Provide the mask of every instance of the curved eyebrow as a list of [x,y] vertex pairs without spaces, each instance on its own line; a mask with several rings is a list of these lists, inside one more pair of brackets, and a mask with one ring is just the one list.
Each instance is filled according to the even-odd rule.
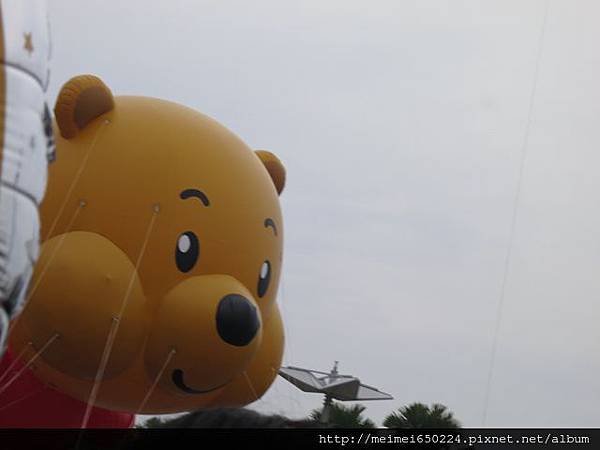
[[266,218],[264,222],[264,226],[267,228],[270,227],[272,228],[275,235],[276,236],[278,235],[278,231],[275,222],[270,218]]
[[204,206],[208,207],[210,204],[208,197],[201,191],[197,189],[186,189],[180,193],[180,198],[184,200],[190,198],[194,197],[199,199],[202,203]]

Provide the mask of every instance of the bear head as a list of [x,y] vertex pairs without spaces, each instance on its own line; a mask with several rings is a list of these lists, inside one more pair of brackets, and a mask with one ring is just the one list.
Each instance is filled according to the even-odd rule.
[[73,78],[63,86],[56,103],[57,163],[50,168],[46,198],[42,206],[42,247],[25,310],[12,328],[11,347],[30,363],[37,376],[51,386],[81,400],[109,409],[142,413],[169,413],[201,407],[244,405],[263,395],[277,374],[283,351],[283,330],[276,299],[282,265],[283,227],[279,198],[285,183],[285,169],[277,157],[268,151],[251,151],[243,141],[216,121],[189,108],[160,99],[131,96],[113,96],[109,88],[97,77],[86,75]]

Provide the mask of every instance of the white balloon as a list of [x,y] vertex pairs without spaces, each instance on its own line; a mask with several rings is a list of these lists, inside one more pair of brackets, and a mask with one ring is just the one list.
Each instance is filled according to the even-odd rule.
[[5,91],[0,97],[0,130],[2,137],[0,183],[0,355],[5,345],[7,320],[15,316],[22,309],[28,284],[39,252],[39,205],[43,198],[46,186],[48,160],[53,158],[54,148],[50,115],[45,100],[45,92],[49,77],[49,64],[50,46],[48,20],[45,0],[0,0],[1,23],[0,30],[5,45],[0,70],[4,71]]

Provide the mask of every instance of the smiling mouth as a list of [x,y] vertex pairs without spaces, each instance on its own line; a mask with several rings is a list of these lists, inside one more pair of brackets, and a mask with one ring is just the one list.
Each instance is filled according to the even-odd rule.
[[180,369],[175,369],[172,374],[172,380],[175,385],[181,390],[189,394],[203,394],[211,392],[221,388],[225,386],[229,382],[226,382],[216,387],[206,390],[198,390],[190,387],[186,385],[183,379],[183,371]]

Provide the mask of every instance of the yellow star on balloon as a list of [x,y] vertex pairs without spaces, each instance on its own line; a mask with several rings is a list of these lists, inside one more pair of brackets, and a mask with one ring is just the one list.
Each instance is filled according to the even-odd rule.
[[34,50],[32,40],[32,33],[24,33],[24,37],[25,41],[24,44],[24,49],[31,55]]

